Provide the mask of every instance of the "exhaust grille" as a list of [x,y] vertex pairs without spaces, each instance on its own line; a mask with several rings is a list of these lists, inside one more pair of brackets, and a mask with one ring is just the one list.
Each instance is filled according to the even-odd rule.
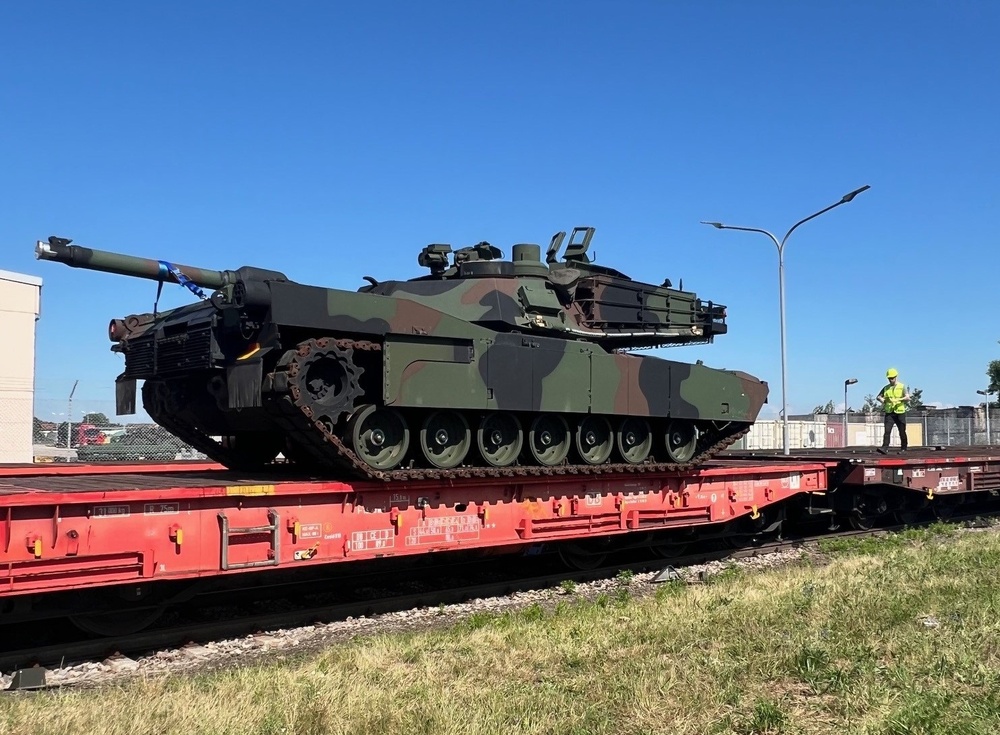
[[183,333],[158,338],[154,335],[144,336],[138,339],[126,341],[124,348],[126,377],[141,379],[186,373],[211,367],[211,327],[206,325],[190,329]]

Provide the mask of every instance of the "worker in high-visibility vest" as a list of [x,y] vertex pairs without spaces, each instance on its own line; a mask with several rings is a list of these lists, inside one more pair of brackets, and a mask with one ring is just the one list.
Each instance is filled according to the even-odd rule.
[[890,441],[893,426],[897,427],[900,437],[900,451],[906,451],[908,445],[905,420],[906,404],[912,399],[905,385],[898,380],[898,371],[894,368],[890,368],[886,374],[889,383],[885,385],[875,399],[882,404],[885,413],[883,442],[878,451],[883,454],[887,453]]

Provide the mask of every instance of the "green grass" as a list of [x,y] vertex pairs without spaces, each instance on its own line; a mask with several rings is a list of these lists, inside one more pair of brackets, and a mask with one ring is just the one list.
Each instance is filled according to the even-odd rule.
[[958,534],[938,529],[832,549],[831,562],[820,567],[792,566],[766,572],[718,575],[705,585],[664,584],[652,596],[633,598],[631,578],[624,575],[610,592],[592,601],[556,593],[557,604],[500,613],[478,613],[447,629],[359,638],[297,661],[250,666],[223,672],[145,680],[95,691],[62,691],[0,698],[0,733],[256,733],[309,735],[323,733],[546,733],[598,733],[696,735],[832,734],[841,735],[983,735],[1000,732],[1000,537],[992,533]]
[[850,537],[835,537],[819,540],[818,547],[821,552],[830,554],[841,553],[884,553],[887,549],[907,547],[915,544],[936,541],[952,537],[958,533],[959,526],[946,523],[935,523],[931,525],[918,528],[908,528],[901,531],[888,533],[878,536]]

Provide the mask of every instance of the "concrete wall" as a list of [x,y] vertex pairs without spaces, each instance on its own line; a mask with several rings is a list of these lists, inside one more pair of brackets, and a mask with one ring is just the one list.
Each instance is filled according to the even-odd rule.
[[[824,415],[818,415],[814,421],[789,419],[789,444],[791,449],[808,448],[838,448],[842,446],[841,434],[842,430],[839,425],[830,425]],[[781,420],[762,420],[755,423],[748,434],[734,448],[752,450],[780,449],[783,445],[783,426]],[[876,416],[877,422],[848,424],[848,446],[880,446],[884,429],[882,416]],[[907,423],[908,445],[919,446],[923,444],[922,425],[915,423]],[[899,446],[898,433],[894,429],[890,446]]]
[[40,309],[41,279],[0,270],[0,343],[4,356],[0,363],[0,463],[33,462],[32,441],[35,358],[35,328]]
[[[881,445],[884,433],[884,418],[879,415],[879,423],[851,424],[848,428],[848,446],[877,446]],[[908,422],[905,427],[909,446],[920,446],[924,444],[922,425]],[[891,435],[890,446],[896,447],[900,445],[898,431],[894,428]]]

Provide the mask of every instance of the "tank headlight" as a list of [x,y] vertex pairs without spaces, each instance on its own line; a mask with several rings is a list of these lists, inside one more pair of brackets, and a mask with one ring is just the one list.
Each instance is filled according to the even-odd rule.
[[123,319],[111,319],[108,329],[108,335],[111,342],[119,342],[123,340],[127,334],[127,328]]

